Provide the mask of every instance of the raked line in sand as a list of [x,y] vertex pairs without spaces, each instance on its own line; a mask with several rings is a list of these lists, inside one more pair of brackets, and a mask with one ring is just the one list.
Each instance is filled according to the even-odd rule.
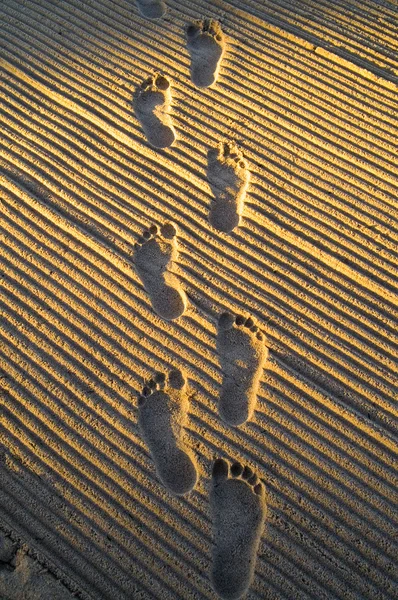
[[[2,474],[2,515],[57,573],[98,599],[143,594],[143,598],[213,597],[209,581],[213,527],[209,502],[210,464],[220,455],[250,466],[266,483],[268,515],[250,594],[253,598],[392,597],[390,570],[396,552],[392,535],[396,437],[394,397],[396,390],[396,200],[393,79],[383,79],[380,44],[358,42],[347,28],[348,51],[358,50],[370,69],[361,72],[357,64],[321,46],[327,23],[330,38],[343,22],[335,7],[330,7],[314,42],[300,38],[303,12],[287,3],[274,3],[269,21],[259,18],[259,3],[209,5],[201,1],[193,8],[170,1],[168,15],[160,27],[140,21],[121,1],[84,8],[78,1],[52,7],[35,0],[18,12],[12,1],[5,3],[3,15],[12,22],[5,30],[2,114],[5,123],[2,154],[3,315],[2,339],[9,347],[2,360],[6,429],[1,430],[9,453]],[[135,396],[154,372],[164,372],[172,365],[187,372],[189,403],[184,437],[194,456],[199,477],[195,491],[182,501],[165,494],[139,431]],[[272,346],[252,420],[236,432],[221,421],[214,399],[220,395],[223,375],[216,351],[217,317],[224,311],[256,317]],[[177,223],[179,255],[171,271],[188,299],[183,317],[166,324],[153,313],[150,298],[133,263],[134,243],[152,224]],[[209,152],[237,137],[251,174],[238,227],[228,234],[212,229],[209,219],[211,202],[218,199],[207,178]],[[157,68],[171,81],[170,115],[178,140],[169,150],[156,152],[149,147],[131,106],[132,93]],[[186,47],[186,26],[207,16],[217,20],[221,9],[226,44],[216,86],[197,90],[190,78],[192,59]],[[382,37],[371,2],[360,7],[353,3],[341,10],[357,14],[357,27]],[[392,44],[389,8],[382,8],[384,45]],[[319,3],[311,15],[316,24],[327,4]],[[242,71],[242,47],[248,67]]]

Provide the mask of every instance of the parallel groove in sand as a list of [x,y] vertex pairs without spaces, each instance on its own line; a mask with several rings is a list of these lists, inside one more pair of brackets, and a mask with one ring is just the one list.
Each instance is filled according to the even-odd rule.
[[[84,8],[75,0],[47,11],[44,3],[34,0],[19,15],[7,1],[3,12],[13,25],[5,33],[6,40],[19,46],[6,57],[0,109],[4,126],[0,164],[4,171],[0,184],[3,293],[0,308],[4,318],[2,341],[10,350],[1,353],[0,364],[10,375],[4,382],[9,430],[1,429],[24,476],[0,469],[9,491],[1,493],[2,513],[16,526],[6,504],[15,501],[23,530],[34,536],[33,520],[41,519],[44,540],[33,542],[55,557],[61,571],[68,546],[78,585],[94,588],[99,596],[127,598],[132,574],[147,598],[213,598],[207,575],[210,562],[211,526],[208,511],[208,464],[220,453],[250,463],[265,479],[269,495],[271,534],[261,546],[251,597],[261,599],[265,590],[279,598],[390,598],[392,581],[388,574],[396,554],[391,533],[396,482],[394,463],[396,439],[394,395],[398,389],[394,371],[397,348],[395,291],[398,223],[394,215],[397,180],[389,175],[394,166],[394,96],[391,79],[383,88],[374,81],[381,69],[359,76],[360,59],[350,67],[325,53],[314,53],[301,14],[296,15],[304,34],[300,41],[289,2],[279,2],[267,23],[261,23],[255,3],[249,1],[246,34],[239,30],[242,12],[233,8],[227,18],[228,48],[217,88],[194,93],[188,78],[188,57],[184,47],[183,26],[200,11],[213,14],[234,4],[198,2],[195,11],[169,0],[173,22],[145,25],[145,39],[131,28],[132,14],[121,1]],[[201,479],[197,489],[187,500],[165,496],[136,425],[135,398],[147,376],[171,363],[184,367],[184,355],[192,395],[187,437],[198,456]],[[255,313],[272,344],[271,362],[264,376],[254,422],[234,432],[219,421],[215,401],[222,378],[214,346],[216,314],[226,309]],[[131,253],[136,236],[150,223],[172,219],[180,225],[180,259],[175,267],[192,304],[181,323],[164,323],[153,314],[132,264]],[[242,226],[231,239],[210,230],[207,220],[210,192],[205,179],[206,151],[223,136],[230,136],[235,125],[253,174]],[[173,118],[181,139],[172,151],[156,153],[146,146],[129,104],[133,88],[154,64],[170,72],[174,86]],[[323,9],[332,31],[316,25],[314,31],[326,48],[326,33],[338,43],[341,26],[354,9],[352,2],[340,17],[322,1],[311,21],[314,25]],[[366,49],[351,32],[346,51],[360,50],[362,57],[390,63],[373,38]],[[42,501],[55,490],[66,507]],[[245,44],[248,74],[241,74],[241,43]],[[371,23],[361,31],[380,37],[380,26]],[[288,35],[278,26],[283,14],[289,15]],[[23,491],[28,494],[29,509],[18,502]],[[79,36],[86,38],[87,47],[75,47]],[[387,24],[383,40],[393,43]]]
[[[90,381],[88,385],[92,386],[90,385],[92,385],[92,381]],[[102,359],[105,360],[106,363],[106,358]]]
[[[49,356],[54,356],[58,358],[58,364],[62,365],[63,361],[59,356],[59,351],[53,350],[54,351],[49,353]],[[44,348],[46,347],[46,337],[42,338],[39,343],[37,347]],[[40,335],[45,335],[46,331],[45,323],[41,323],[40,330]],[[95,380],[92,379],[86,383],[88,386],[96,388]],[[69,359],[72,365],[75,359],[76,361],[76,352],[74,352],[74,358]],[[11,316],[9,318],[11,323],[15,319]],[[33,334],[33,339],[31,336],[32,341],[37,336]],[[68,366],[68,361],[66,361],[64,366]],[[65,349],[63,346],[63,353],[65,353]],[[95,365],[93,365],[94,370],[95,372]],[[48,334],[48,328],[47,331]],[[43,334],[42,332],[43,329]],[[74,348],[75,350],[75,345]]]
[[[93,336],[93,330],[92,325],[88,330],[87,328],[88,324],[87,319],[84,323],[84,330],[85,330],[90,333],[91,339],[95,339],[102,343],[103,346],[105,339],[106,338],[101,339],[97,334]],[[59,299],[55,299],[55,302],[50,303],[50,308],[55,308],[57,305],[61,300],[64,292],[61,292]],[[76,306],[81,305],[82,303],[82,298],[76,297]],[[48,292],[43,296],[42,303],[44,300],[47,304],[49,300],[48,296]],[[102,328],[105,334],[105,331],[109,331],[109,327],[107,329],[103,320],[103,324]],[[18,278],[21,284],[22,282],[23,284],[23,280],[20,275]],[[121,356],[120,350],[117,351],[117,357]],[[202,378],[206,374],[203,372],[201,372],[200,375]],[[9,272],[12,273],[15,277],[15,268],[14,266],[14,271]],[[113,342],[113,347],[114,351],[116,350],[115,345]],[[102,359],[105,360],[105,365],[106,363],[106,356]],[[71,279],[68,283],[69,287],[70,285]],[[126,414],[126,410],[122,411]],[[34,290],[33,286],[32,288],[32,292]],[[18,261],[17,263],[13,263],[15,264],[18,265]],[[87,314],[90,315],[89,311]],[[112,346],[109,346],[110,349]],[[17,254],[14,256],[18,256]],[[137,363],[135,364],[139,364],[141,363]],[[45,272],[44,270],[43,275]],[[20,245],[19,248],[20,250]]]
[[[68,62],[67,65],[70,72],[71,68],[73,70],[75,70],[75,63]],[[85,73],[86,77],[85,76],[85,81],[87,81],[87,77],[91,77],[89,73]],[[128,83],[127,79],[125,79],[124,83],[125,87]],[[251,78],[251,85],[253,85],[253,78]],[[40,27],[40,23],[37,23],[37,27],[41,28]],[[67,54],[65,57],[65,60],[69,59],[68,58]],[[393,147],[391,147],[391,152],[393,152]],[[103,78],[103,74],[101,71],[101,75]],[[333,127],[333,123],[331,123],[332,128]],[[348,131],[349,129],[349,122],[348,124]],[[51,40],[51,38],[48,39]],[[49,34],[51,33],[50,31]]]
[[[371,255],[374,262],[378,262],[377,254],[374,251]],[[387,257],[386,252],[384,252],[384,256],[383,259],[385,265],[386,263]],[[346,241],[347,245],[349,245],[349,238],[347,237],[345,241]],[[319,227],[321,227],[319,220],[316,224]],[[300,217],[303,217],[303,213],[302,214],[301,212]],[[391,254],[391,262],[392,260],[393,254]],[[382,262],[380,263],[382,264],[384,263]],[[379,261],[380,262],[380,258]]]
[[[137,44],[140,48],[140,37],[134,37],[134,32],[130,29],[126,28],[125,22],[119,24],[122,26],[129,37],[124,36],[124,42],[127,44],[129,39],[134,39],[134,51],[136,54],[137,48]],[[91,64],[96,64],[101,53],[103,49],[101,45],[97,45],[95,39],[90,35],[90,42],[96,49],[96,56],[91,55],[90,60]],[[114,72],[114,68],[118,68],[118,64],[123,64],[123,63],[127,66],[128,64],[125,59],[125,54],[121,53],[120,49],[116,45],[113,50],[118,53],[115,57],[117,57],[117,64],[112,65],[112,75]],[[75,19],[73,22],[75,28],[78,30],[81,28],[81,19]],[[168,34],[168,30],[163,28],[163,41]],[[112,43],[108,35],[107,42],[107,48],[109,53],[110,48],[108,46]],[[96,21],[96,34],[98,37],[98,27],[101,23],[100,21]],[[252,39],[246,40],[246,45],[250,46]],[[145,61],[145,53],[140,55],[140,59]],[[151,43],[155,42],[155,48],[156,46],[156,38],[151,37]],[[83,30],[86,37],[89,31],[87,28]],[[278,71],[280,70],[281,66],[280,60],[277,64],[278,66]],[[37,22],[37,27],[41,28],[41,22]],[[363,103],[364,99],[361,97],[361,108],[363,107]],[[285,40],[281,37],[280,39],[281,43],[285,43]],[[52,31],[46,31],[47,35],[51,35]],[[305,81],[299,81],[300,85],[305,84]],[[158,54],[156,57],[157,60],[162,59]],[[143,46],[143,50],[148,51],[147,47]],[[330,84],[330,73],[329,72],[328,83]],[[185,69],[187,69],[186,60],[184,63]],[[286,69],[287,65],[282,65],[282,68]],[[173,59],[179,59],[179,57],[174,56]],[[66,32],[64,32],[64,36],[68,37]],[[55,43],[57,43],[57,38],[55,35]],[[294,66],[289,65],[290,70]],[[121,71],[122,74],[125,75],[125,71]],[[327,88],[330,93],[330,85]],[[385,131],[386,135],[388,136],[389,132]],[[367,119],[372,116],[368,114]],[[48,14],[46,14],[46,17],[48,21]],[[272,59],[272,54],[268,56]],[[85,65],[84,61],[82,61],[82,65]],[[347,98],[345,98],[345,101],[350,100]],[[151,66],[152,66],[152,63],[147,63]],[[57,44],[57,48],[61,45]],[[164,44],[162,49],[164,52]],[[262,48],[262,52],[266,49]],[[90,73],[86,74],[90,77]],[[340,89],[335,90],[338,92]],[[150,47],[153,49],[153,45]],[[339,85],[341,86],[342,81]],[[313,90],[313,86],[311,86],[311,87]],[[394,122],[393,120],[390,122]],[[69,17],[70,20],[70,14]],[[80,13],[83,14],[85,13]],[[103,72],[103,67],[102,70]],[[319,101],[319,96],[318,99]],[[56,11],[56,7],[55,8]],[[120,92],[120,88],[119,89]]]
[[[73,485],[76,490],[85,489],[84,495],[91,501],[91,511],[104,512],[109,519],[115,520],[111,529],[120,529],[123,533],[123,543],[127,545],[128,541],[130,519],[123,512],[122,508],[127,504],[131,506],[132,496],[137,504],[134,508],[135,516],[133,520],[139,519],[141,528],[137,532],[140,545],[145,548],[144,539],[141,530],[149,529],[150,534],[158,539],[153,553],[166,563],[170,562],[169,557],[178,558],[180,562],[172,563],[180,565],[188,551],[187,543],[183,543],[183,549],[173,548],[167,541],[174,532],[171,527],[166,536],[159,536],[156,532],[162,523],[159,516],[149,510],[140,500],[127,477],[120,475],[115,479],[116,471],[115,467],[108,466],[109,458],[105,463],[105,454],[101,453],[99,460],[91,450],[88,454],[88,445],[82,436],[71,438],[72,428],[65,433],[58,429],[56,435],[48,425],[40,422],[40,414],[31,413],[33,406],[20,408],[17,401],[16,406],[11,409],[19,423],[19,428],[15,429],[12,422],[7,419],[8,426],[17,434],[19,429],[29,431],[29,435],[36,434],[36,439],[40,439],[39,432],[44,431],[49,435],[47,446],[50,455],[46,458],[39,447],[35,449],[41,459],[47,461],[52,468],[62,476],[67,477],[67,481]],[[58,459],[59,448],[57,437],[61,439],[63,458]],[[59,460],[67,461],[62,469]],[[195,568],[188,563],[185,567],[190,566],[191,571],[195,572]],[[106,519],[101,519],[102,526],[107,525]],[[85,452],[85,462],[82,461],[82,452]],[[181,567],[176,567],[177,574]],[[93,517],[98,513],[91,512]],[[168,566],[173,569],[171,562]],[[179,537],[179,546],[182,538]],[[148,521],[152,526],[147,525]]]
[[[115,589],[115,585],[111,574],[104,586],[104,581],[103,583],[104,576],[101,571],[99,571],[98,567],[93,571],[89,580],[91,589],[94,583],[94,588],[98,586],[98,593],[102,594],[105,593],[116,593],[125,592],[131,582],[129,581],[127,573],[120,572],[120,561],[114,561],[104,553],[104,548],[97,548],[93,540],[90,541],[89,554],[94,556],[97,564],[104,561],[114,563],[118,568],[117,574],[119,578],[118,580],[120,583],[116,583],[116,591]],[[82,533],[81,537],[76,539],[77,536],[71,537],[71,544],[74,548],[74,552],[76,552],[76,545],[77,539],[82,544],[81,556],[87,554],[88,549],[87,544],[85,548],[85,538],[87,534]],[[71,528],[70,520],[68,519],[65,523],[65,531],[58,532],[58,536],[61,532],[61,538],[68,535]],[[47,508],[46,517],[43,521],[47,524],[47,521],[52,515],[57,516],[59,520],[61,518],[57,515],[53,513],[56,513],[52,507],[49,512]],[[78,562],[74,566],[74,571],[73,576],[78,577],[81,567]],[[80,585],[84,586],[87,580],[87,576],[85,573],[80,576],[81,581]],[[162,590],[163,585],[156,581],[158,590]],[[150,590],[154,587],[153,574],[152,573]],[[148,572],[148,568],[146,565],[146,569],[141,573],[144,577]],[[53,548],[53,543],[49,548],[51,551],[50,555],[52,556]],[[119,581],[124,576],[124,585],[122,588],[122,582]],[[74,534],[78,533],[78,529],[74,527]],[[21,486],[21,482],[19,480],[17,485]],[[98,578],[99,580],[102,585],[98,585]],[[159,575],[154,577],[159,580]],[[38,519],[37,514],[35,514],[35,518]],[[122,597],[128,598],[128,596],[126,595]],[[24,518],[20,519],[23,523]],[[32,491],[29,495],[32,497]],[[146,577],[145,581],[149,581]],[[175,588],[172,592],[176,592]],[[85,561],[83,561],[85,565]],[[33,498],[34,500],[34,493]]]
[[[76,175],[77,177],[79,176],[77,175]],[[94,164],[95,164],[95,163],[94,162]],[[340,222],[341,222],[341,221],[340,220]]]
[[[69,64],[68,66],[70,66]],[[39,26],[40,26],[40,25],[39,24]],[[73,68],[73,67],[72,66],[72,68]],[[127,83],[127,80],[126,81]]]
[[[320,130],[318,125],[313,122],[310,122],[312,128],[311,133],[312,141],[318,144],[319,146],[319,141],[320,143],[322,136],[323,138],[326,134],[326,141],[327,139],[327,134],[329,133],[329,129],[321,128],[320,127]],[[359,161],[357,164],[364,168],[365,165],[368,169],[365,169],[371,173],[379,174],[379,173],[374,167],[370,168],[371,165],[368,162],[364,163],[360,160],[360,156],[358,159]],[[316,136],[314,137],[312,136],[312,132],[313,130],[316,134],[317,127],[319,130],[319,135],[320,134],[322,134],[321,137]],[[85,94],[84,101],[87,102],[87,100],[92,94],[92,90],[91,90],[89,95]],[[351,146],[347,146],[347,149],[351,151],[350,158],[351,162],[353,158],[352,148],[349,147]],[[252,101],[248,98],[246,98],[246,102],[250,107],[250,105]],[[340,137],[339,141],[340,145],[344,143],[344,139]],[[386,171],[384,173],[384,177],[388,177],[390,172]],[[70,72],[70,65],[68,65],[68,77],[71,77]],[[272,94],[273,94],[272,90],[269,90],[268,95],[271,95],[271,100],[272,98]],[[240,100],[240,98],[234,98],[234,99],[237,104]],[[21,40],[19,40],[18,44],[23,44],[22,38]],[[288,118],[289,113],[288,112],[285,114],[285,118]],[[330,151],[331,147],[327,145],[326,148]],[[297,133],[301,133],[301,129],[299,128]],[[281,110],[282,106],[283,105],[279,105],[279,110]],[[357,150],[358,152],[361,147],[357,146]],[[284,114],[282,113],[281,112],[278,116],[279,120],[280,118],[280,114]],[[302,136],[308,138],[308,133],[310,132],[307,132],[307,136]],[[97,106],[101,106],[101,102],[99,105],[97,102]],[[108,104],[108,101],[105,101],[105,104]],[[393,161],[393,156],[391,156],[391,160]],[[110,108],[108,105],[108,113]],[[331,123],[331,127],[333,128],[333,124]],[[322,146],[324,146],[324,142],[323,144],[321,143]],[[44,61],[40,61],[40,65],[42,62]],[[104,99],[102,99],[102,102],[104,102]],[[364,142],[363,138],[361,141]],[[377,157],[376,153],[374,156]],[[15,52],[14,54],[14,59],[15,57]],[[40,71],[40,67],[38,67],[39,69]],[[367,160],[369,161],[369,157]],[[59,79],[58,82],[60,81]],[[112,106],[114,105],[109,105]]]
[[[95,381],[93,386],[93,380],[92,380],[88,382],[87,382],[86,386],[87,385],[91,387],[95,387]],[[43,339],[40,343],[41,348],[44,342],[44,340]],[[43,328],[41,325],[40,330],[44,329]],[[59,363],[62,364],[62,361]],[[66,364],[68,364],[67,362]],[[12,318],[11,319],[12,321]],[[45,332],[45,329],[44,330]],[[369,474],[368,475],[369,477]]]
[[[251,295],[253,294],[253,291],[251,291],[255,288],[253,288],[249,290]],[[232,282],[230,280],[229,285],[230,287]],[[322,337],[321,335],[321,339],[324,335],[324,333]],[[209,275],[210,277],[210,272]],[[285,317],[286,319],[286,314]]]
[[[227,14],[231,11],[237,15],[242,16],[249,13],[258,24],[262,24],[268,30],[279,28],[290,33],[293,39],[301,38],[303,44],[309,46],[317,44],[330,47],[330,42],[334,43],[331,50],[353,61],[352,65],[358,69],[361,65],[372,69],[375,61],[378,66],[376,70],[380,78],[390,76],[391,67],[397,67],[396,55],[391,49],[391,57],[387,56],[385,46],[377,44],[378,50],[368,47],[372,42],[368,36],[361,36],[361,40],[356,40],[354,36],[348,37],[349,31],[346,26],[343,33],[339,34],[339,28],[334,25],[333,21],[326,19],[324,11],[316,20],[311,8],[311,17],[307,11],[302,13],[305,19],[299,19],[302,11],[301,6],[297,6],[286,8],[287,4],[283,2],[273,3],[267,2],[266,11],[260,11],[258,5],[247,0],[245,6],[247,12],[240,10],[240,2],[238,6],[233,0],[227,4],[222,2],[220,6],[225,6]],[[390,57],[390,69],[385,67]],[[334,27],[334,35],[329,34]],[[231,9],[231,4],[236,6]],[[310,21],[311,27],[307,28]],[[342,44],[343,50],[339,51]],[[347,52],[347,45],[350,49]],[[369,18],[368,23],[372,23]],[[396,82],[397,78],[392,78]]]

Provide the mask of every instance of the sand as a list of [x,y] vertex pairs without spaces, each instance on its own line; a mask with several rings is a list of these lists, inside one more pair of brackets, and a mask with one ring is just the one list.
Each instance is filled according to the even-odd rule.
[[[139,1],[3,0],[0,13],[0,114],[0,292],[0,531],[0,598],[78,598],[94,600],[192,600],[242,596],[251,600],[396,600],[397,539],[397,231],[397,7],[391,2],[256,0]],[[235,317],[221,320],[236,337],[221,339],[220,316],[226,313]]]

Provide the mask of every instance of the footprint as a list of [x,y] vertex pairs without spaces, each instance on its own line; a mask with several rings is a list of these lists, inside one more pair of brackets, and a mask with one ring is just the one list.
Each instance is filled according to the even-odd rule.
[[233,141],[220,143],[217,149],[211,149],[208,153],[208,161],[207,176],[214,198],[210,207],[209,220],[212,226],[221,231],[229,233],[239,224],[243,208],[250,177],[250,173],[246,162],[243,158],[242,153]]
[[205,19],[191,24],[186,28],[187,47],[191,57],[191,79],[195,86],[200,87],[208,87],[215,83],[218,77],[221,60],[225,50],[225,40],[219,23],[211,19]]
[[168,490],[177,495],[185,494],[193,489],[197,481],[197,472],[193,456],[185,444],[183,437],[183,430],[186,420],[189,402],[186,390],[186,379],[180,370],[173,370],[166,376],[160,373],[148,382],[138,400],[139,412],[138,421],[151,454],[159,477]]
[[234,462],[231,467],[224,459],[217,459],[214,464],[212,477],[212,487],[210,499],[213,524],[214,538],[212,579],[215,590],[224,599],[239,599],[245,594],[249,587],[253,578],[257,554],[264,523],[266,511],[265,492],[264,486],[250,467],[243,467],[240,463]]
[[178,255],[177,236],[177,226],[172,223],[166,223],[159,229],[155,224],[144,232],[135,245],[134,258],[135,267],[148,293],[154,310],[158,315],[167,320],[178,319],[184,312],[187,305],[187,298],[176,277],[171,271],[172,266]]
[[169,112],[171,101],[171,92],[169,79],[166,76],[156,73],[143,82],[138,88],[134,96],[133,103],[136,115],[142,127],[150,145],[157,148],[164,148],[172,145],[176,138],[175,132]]
[[254,411],[261,376],[264,365],[268,357],[268,349],[265,344],[264,336],[259,330],[252,317],[236,316],[226,312],[221,315],[218,323],[217,348],[223,373],[223,380],[219,403],[219,414],[226,423],[233,426],[238,426],[250,419]]
[[137,6],[142,16],[149,19],[159,19],[165,14],[166,10],[166,3],[162,0],[136,0]]

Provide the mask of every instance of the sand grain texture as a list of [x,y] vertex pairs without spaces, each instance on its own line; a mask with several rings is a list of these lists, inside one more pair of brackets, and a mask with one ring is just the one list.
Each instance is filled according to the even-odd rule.
[[239,224],[243,210],[250,177],[247,163],[244,159],[242,153],[234,142],[221,142],[216,149],[210,149],[208,155],[207,176],[213,196],[209,213],[209,221],[214,228],[225,233],[231,233]]
[[156,148],[164,148],[170,146],[174,143],[176,136],[169,113],[171,101],[170,81],[164,76],[156,73],[143,82],[138,88],[135,93],[133,103],[137,117],[141,124],[150,145]]
[[189,24],[186,30],[187,46],[191,59],[191,65],[190,69],[192,81],[196,87],[200,88],[209,87],[216,83],[219,73],[222,57],[225,51],[225,39],[220,24],[216,21],[212,19],[205,19]]
[[266,512],[265,491],[263,484],[259,481],[257,476],[249,467],[244,467],[239,463],[234,463],[231,468],[225,460],[217,459],[213,465],[211,500],[211,505],[213,516],[214,545],[213,554],[212,577],[214,588],[221,598],[228,600],[235,600],[243,597],[247,591],[253,578],[256,562],[258,548],[263,529]]
[[152,306],[158,315],[168,320],[172,320],[181,316],[186,309],[187,303],[186,295],[177,279],[171,270],[178,256],[177,231],[175,224],[169,222],[162,225],[160,229],[155,225],[144,231],[142,235],[135,244],[134,261],[136,269],[141,278],[151,300]]
[[144,17],[152,20],[161,18],[165,15],[167,8],[166,3],[162,0],[136,0],[136,4],[140,14]]
[[[13,540],[27,547],[57,580],[86,600],[217,600],[212,584],[213,523],[210,504],[211,466],[218,457],[248,465],[265,484],[267,516],[247,599],[289,600],[395,600],[397,474],[397,235],[397,6],[388,2],[293,2],[289,0],[167,1],[167,13],[159,20],[144,19],[133,1],[3,0],[0,13],[0,411],[0,521]],[[189,405],[183,435],[195,458],[198,480],[191,493],[180,497],[169,492],[160,480],[139,425],[138,396],[155,372],[168,373],[171,366],[187,374]],[[236,429],[220,419],[218,402],[224,376],[217,349],[218,317],[224,312],[252,317],[265,335],[270,354],[259,381],[255,409],[250,419]],[[149,288],[136,269],[134,244],[153,225],[176,224],[179,255],[169,271],[186,297],[182,316],[170,320],[156,312]],[[251,176],[238,226],[229,232],[216,229],[208,219],[216,199],[207,176],[209,150],[232,139],[241,151]],[[171,145],[156,148],[135,112],[132,100],[137,89],[151,73],[167,75],[173,93],[169,116],[177,136]],[[199,89],[191,79],[191,58],[187,49],[186,26],[206,18],[219,22],[227,41],[216,83]]]
[[251,418],[255,409],[261,376],[268,356],[268,350],[262,333],[251,316],[236,315],[226,312],[220,316],[218,323],[217,348],[223,373],[223,380],[219,400],[219,413],[221,418],[230,425],[235,426],[241,425]]
[[173,370],[168,373],[167,377],[163,374],[158,374],[144,387],[143,392],[138,401],[139,411],[138,421],[145,439],[148,445],[160,479],[168,490],[177,495],[184,495],[193,489],[197,481],[197,472],[194,459],[188,447],[184,442],[184,434],[183,429],[186,423],[189,403],[187,392],[187,382],[184,374],[178,370]]

